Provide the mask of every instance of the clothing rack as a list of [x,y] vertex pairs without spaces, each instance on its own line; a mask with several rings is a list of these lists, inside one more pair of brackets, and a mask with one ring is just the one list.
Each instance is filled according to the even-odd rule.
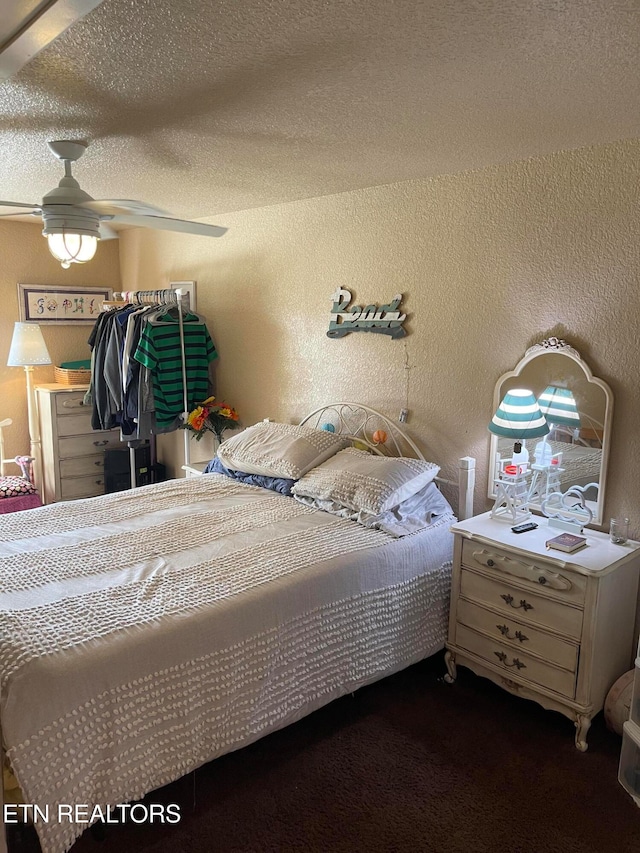
[[[148,304],[177,305],[180,342],[183,394],[183,424],[187,423],[189,411],[185,349],[183,321],[183,298],[188,293],[179,289],[132,291],[114,292],[116,299],[103,301],[103,308],[121,306],[128,303],[141,305]],[[136,488],[136,469],[135,448],[129,447],[131,487]],[[184,444],[184,465],[190,465],[190,441],[189,432],[186,428],[183,432]]]

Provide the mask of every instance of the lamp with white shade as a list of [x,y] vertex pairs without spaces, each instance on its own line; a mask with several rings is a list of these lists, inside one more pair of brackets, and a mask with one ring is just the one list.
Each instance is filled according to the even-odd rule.
[[528,507],[528,483],[529,454],[526,445],[526,440],[546,435],[549,431],[549,427],[532,391],[528,389],[513,389],[505,394],[488,427],[489,431],[499,436],[514,439],[514,449],[511,458],[496,460],[496,500],[490,517],[517,522],[527,519],[531,514]]
[[34,480],[40,492],[42,492],[42,457],[41,442],[37,408],[32,376],[34,366],[48,365],[52,363],[39,325],[25,322],[15,322],[13,335],[8,358],[7,366],[24,367],[26,378],[28,413],[28,419],[30,442],[30,454],[34,459]]
[[[562,425],[570,427],[574,431],[580,429],[581,421],[573,393],[569,389],[548,385],[538,398],[538,406],[551,427]],[[552,451],[547,441],[547,435],[536,447],[534,454],[538,463],[542,465],[547,465],[551,462]]]
[[[529,493],[529,502],[542,503],[548,499],[550,495],[560,489],[561,475],[565,470],[561,466],[563,453],[554,451],[548,440],[548,435],[545,435],[542,441],[537,444],[534,450],[534,463],[532,467],[533,473]],[[560,425],[569,427],[574,432],[580,428],[581,422],[575,398],[571,390],[549,384],[538,398],[537,402],[551,430]]]

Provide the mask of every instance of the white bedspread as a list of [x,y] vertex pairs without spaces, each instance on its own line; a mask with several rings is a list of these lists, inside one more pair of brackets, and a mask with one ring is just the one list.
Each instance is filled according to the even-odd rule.
[[[112,805],[136,799],[217,756],[244,745],[299,718],[337,697],[410,664],[442,648],[446,629],[452,546],[449,515],[427,531],[400,539],[306,507],[287,497],[212,474],[4,516],[0,520],[0,608],[1,718],[4,743],[27,802],[56,811],[58,804]],[[44,853],[59,853],[69,847],[86,826],[51,822],[36,824]]]

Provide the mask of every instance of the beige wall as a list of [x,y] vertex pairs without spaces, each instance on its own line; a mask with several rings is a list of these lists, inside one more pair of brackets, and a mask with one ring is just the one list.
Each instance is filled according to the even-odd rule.
[[[457,457],[470,454],[479,459],[476,511],[484,510],[493,386],[500,375],[514,366],[527,347],[553,334],[565,339],[579,350],[594,372],[610,384],[615,395],[613,443],[605,514],[628,513],[636,536],[640,536],[640,460],[635,423],[640,414],[637,372],[640,361],[640,312],[638,294],[640,263],[640,221],[637,193],[640,177],[640,141],[585,149],[434,180],[407,182],[218,217],[230,230],[221,240],[130,230],[120,242],[123,287],[164,287],[169,280],[197,279],[199,310],[205,315],[219,349],[218,388],[248,424],[267,416],[294,422],[315,407],[335,400],[357,400],[395,417],[403,406],[410,408],[409,428],[429,457],[443,464],[445,475],[454,475]],[[409,335],[402,341],[360,332],[335,341],[327,338],[331,294],[338,285],[351,289],[358,303],[381,303],[402,291]],[[182,444],[173,440],[173,449],[179,456]]]
[[[637,197],[640,180],[640,140],[586,149],[430,181],[407,182],[228,215],[217,220],[230,228],[221,240],[136,230],[101,245],[93,262],[64,271],[49,254],[38,224],[0,222],[0,416],[15,420],[7,435],[7,456],[28,451],[28,434],[24,371],[5,366],[14,322],[18,317],[17,283],[93,285],[114,288],[162,288],[171,280],[198,280],[198,309],[205,315],[221,356],[217,369],[218,393],[239,409],[245,425],[266,417],[295,422],[317,406],[336,400],[357,400],[395,417],[404,405],[410,409],[408,428],[428,457],[442,464],[445,476],[454,477],[457,458],[469,454],[478,459],[475,511],[485,510],[489,432],[494,382],[513,367],[528,346],[555,334],[579,349],[594,373],[612,386],[615,402],[605,519],[614,514],[629,514],[633,536],[640,539],[640,451],[635,424],[640,416],[640,295],[640,220]],[[402,291],[408,337],[394,342],[385,336],[357,333],[340,340],[327,339],[331,295],[338,285],[350,289],[358,303],[382,303]],[[43,333],[54,363],[88,357],[88,326],[43,325]],[[161,439],[161,453],[174,471],[180,466],[183,433]],[[212,447],[191,442],[193,460],[209,458]],[[52,367],[35,370],[36,381],[52,382]]]
[[[41,225],[0,221],[0,419],[11,417],[14,424],[5,432],[7,458],[29,451],[25,374],[23,368],[7,367],[7,359],[15,321],[19,320],[17,283],[57,285],[96,286],[119,289],[119,252],[118,241],[109,241],[99,246],[96,256],[87,266],[74,265],[68,270],[64,270],[49,253]],[[90,354],[86,341],[91,327],[87,325],[77,326],[42,324],[42,332],[53,363],[88,358]],[[53,381],[53,367],[34,368],[35,383]]]

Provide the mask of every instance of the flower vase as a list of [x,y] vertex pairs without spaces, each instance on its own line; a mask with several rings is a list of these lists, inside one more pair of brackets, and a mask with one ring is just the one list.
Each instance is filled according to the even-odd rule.
[[197,453],[199,458],[203,461],[206,459],[211,459],[215,457],[220,443],[216,435],[212,432],[206,432],[199,440],[195,434],[191,436],[193,441],[197,442],[198,449]]

